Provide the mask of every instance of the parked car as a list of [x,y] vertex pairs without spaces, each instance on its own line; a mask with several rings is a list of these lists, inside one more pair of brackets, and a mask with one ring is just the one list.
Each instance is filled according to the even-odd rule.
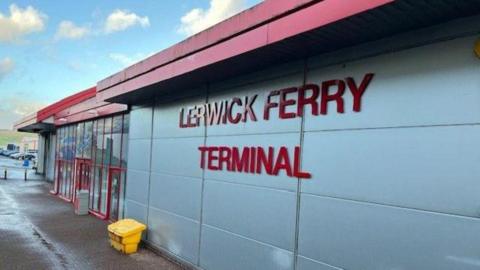
[[19,153],[18,151],[11,151],[6,155],[11,158],[13,158],[11,157]]
[[23,160],[29,160],[31,161],[36,159],[37,158],[36,154],[28,153],[26,155],[25,153],[22,157]]
[[22,158],[24,154],[22,153],[20,153],[16,152],[18,153],[14,153],[8,156],[11,158],[16,159],[20,159]]

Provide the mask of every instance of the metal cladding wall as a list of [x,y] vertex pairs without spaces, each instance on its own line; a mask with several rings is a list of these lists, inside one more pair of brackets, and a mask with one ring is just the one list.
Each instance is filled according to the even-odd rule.
[[[479,267],[480,223],[478,208],[480,157],[478,138],[480,134],[480,65],[472,50],[475,37],[465,37],[322,68],[322,57],[308,59],[307,63],[291,63],[255,74],[193,90],[182,98],[159,99],[154,106],[134,107],[131,112],[125,215],[148,223],[147,241],[187,262],[206,270],[285,269],[311,270],[356,269],[474,269]],[[179,128],[179,111],[189,106],[257,94],[258,99],[254,106],[257,113],[263,112],[264,100],[270,91],[333,79],[352,77],[359,80],[369,72],[376,74],[363,97],[361,112],[336,113],[334,103],[329,104],[327,115],[305,114],[304,118],[280,119],[272,116],[268,122],[260,118],[255,122],[192,128]],[[282,171],[279,176],[201,170],[198,147],[203,145],[289,147],[302,146],[301,167],[312,174],[312,178],[300,180],[286,176]],[[352,108],[352,96],[345,95],[345,108]]]
[[45,170],[46,164],[46,159],[42,157],[45,157],[45,153],[49,150],[46,149],[47,143],[47,137],[41,134],[38,134],[38,146],[37,157],[41,157],[39,158],[37,158],[37,162],[36,166],[37,168],[36,173],[40,174],[44,174],[46,169]]
[[54,175],[55,171],[55,163],[56,143],[56,135],[52,133],[50,133],[47,138],[47,148],[48,152],[46,158],[45,156],[46,172],[46,180],[49,181],[53,182],[55,177]]

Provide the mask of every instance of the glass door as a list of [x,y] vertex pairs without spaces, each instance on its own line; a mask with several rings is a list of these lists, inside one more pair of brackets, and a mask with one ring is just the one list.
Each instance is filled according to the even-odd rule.
[[58,194],[61,199],[71,202],[73,198],[73,173],[72,175],[73,169],[73,164],[70,162],[62,160],[59,160],[57,163],[58,168],[57,173],[57,184]]
[[64,172],[63,162],[59,160],[57,160],[56,163],[56,172],[54,184],[54,190],[55,194],[59,194],[62,187]]
[[75,188],[75,192],[74,194],[76,199],[78,192],[81,190],[89,191],[91,178],[91,162],[90,160],[82,159],[77,159],[76,162],[76,171]]
[[92,177],[91,180],[92,180],[89,191],[89,205],[90,213],[102,219],[106,219],[108,216],[106,204],[108,195],[109,194],[108,189],[108,184],[107,171],[103,167],[99,166],[91,166]]
[[108,208],[109,206],[109,219],[113,221],[114,221],[118,220],[119,216],[119,209],[121,182],[121,178],[122,172],[120,169],[114,168],[110,168],[109,175],[109,191],[110,189]]

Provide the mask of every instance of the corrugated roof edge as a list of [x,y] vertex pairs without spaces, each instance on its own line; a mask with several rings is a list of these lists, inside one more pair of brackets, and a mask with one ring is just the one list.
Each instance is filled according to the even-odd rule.
[[235,36],[267,23],[272,20],[286,15],[296,10],[323,1],[321,0],[267,0],[255,6],[227,19],[160,52],[125,69],[98,82],[96,91],[100,92],[113,86],[167,64],[188,56],[194,53],[222,42]]

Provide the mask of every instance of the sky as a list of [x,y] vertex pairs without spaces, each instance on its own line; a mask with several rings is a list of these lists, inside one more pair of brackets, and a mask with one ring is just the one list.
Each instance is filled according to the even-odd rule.
[[0,0],[0,129],[11,129],[14,122],[26,115],[70,95],[93,86],[99,81],[131,65],[239,12],[261,2],[261,0],[141,0],[92,0],[70,1],[34,0]]

